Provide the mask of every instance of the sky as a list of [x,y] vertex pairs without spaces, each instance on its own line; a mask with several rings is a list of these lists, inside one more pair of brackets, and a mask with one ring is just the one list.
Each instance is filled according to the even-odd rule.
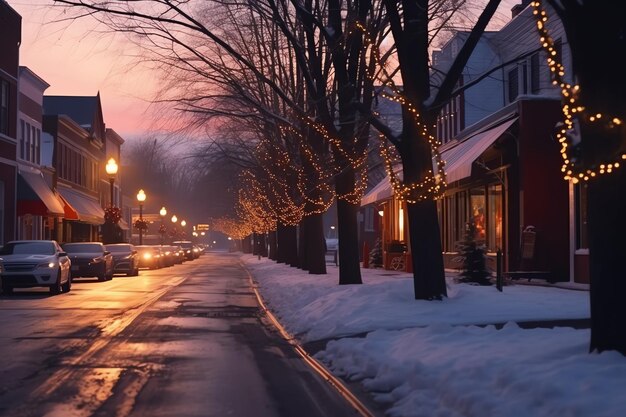
[[[136,63],[132,56],[134,52],[131,46],[123,37],[104,34],[95,27],[93,22],[87,19],[58,23],[59,13],[52,5],[54,0],[7,0],[9,4],[22,15],[22,38],[20,64],[29,68],[51,85],[44,94],[51,95],[94,95],[100,92],[103,108],[105,123],[126,139],[140,136],[151,130],[160,130],[164,128],[162,112],[156,112],[150,104],[157,96],[159,75]],[[504,0],[498,12],[497,24],[506,23],[510,16],[510,8],[517,0]]]
[[[441,301],[418,301],[414,299],[412,275],[379,269],[362,269],[363,285],[338,286],[338,267],[328,265],[328,275],[311,275],[304,271],[251,255],[242,255],[242,261],[251,273],[267,306],[287,330],[300,344],[329,339],[325,349],[313,355],[336,376],[360,385],[393,417],[622,417],[626,406],[626,357],[616,352],[589,353],[590,330],[565,327],[523,329],[516,323],[527,321],[587,319],[589,315],[589,291],[534,285],[521,281],[504,287],[501,293],[494,287],[454,283],[454,273],[447,273],[448,298]],[[493,323],[506,323],[499,330]]]

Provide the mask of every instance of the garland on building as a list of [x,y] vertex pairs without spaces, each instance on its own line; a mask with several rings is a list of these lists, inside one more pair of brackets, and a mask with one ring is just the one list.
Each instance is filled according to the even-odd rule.
[[104,209],[105,215],[104,217],[106,222],[116,224],[120,221],[122,216],[121,211],[118,207],[108,207]]

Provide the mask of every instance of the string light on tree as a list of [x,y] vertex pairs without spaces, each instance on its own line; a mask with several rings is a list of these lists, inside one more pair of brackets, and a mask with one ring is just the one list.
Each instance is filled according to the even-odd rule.
[[531,3],[542,45],[547,54],[547,61],[550,71],[553,85],[558,85],[561,91],[562,103],[563,122],[556,135],[561,147],[560,151],[563,161],[561,169],[565,179],[577,184],[580,180],[587,181],[600,175],[612,173],[616,169],[620,167],[622,162],[626,159],[626,153],[622,153],[613,160],[597,163],[585,164],[578,158],[572,154],[572,148],[580,139],[581,123],[614,133],[617,138],[626,136],[625,127],[622,120],[618,117],[591,111],[579,102],[580,92],[580,86],[576,85],[572,86],[564,80],[565,68],[559,60],[559,56],[553,40],[549,34],[547,28],[548,18],[547,13],[540,1],[536,0]]

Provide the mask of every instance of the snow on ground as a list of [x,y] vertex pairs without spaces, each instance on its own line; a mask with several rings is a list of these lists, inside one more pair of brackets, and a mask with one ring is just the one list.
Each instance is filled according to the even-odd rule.
[[[335,374],[350,381],[358,381],[386,408],[388,415],[399,417],[455,417],[459,416],[504,417],[616,417],[626,415],[626,357],[616,352],[588,354],[590,331],[565,327],[522,329],[516,322],[589,318],[589,295],[587,291],[517,284],[507,286],[499,293],[496,288],[457,284],[450,278],[448,282],[448,298],[441,301],[414,301],[411,275],[377,269],[362,269],[363,285],[338,286],[338,268],[329,265],[327,275],[311,275],[301,270],[249,255],[243,255],[242,260],[253,276],[267,305],[291,334],[302,343],[330,339],[325,349],[315,355]],[[507,324],[499,330],[492,324]]]

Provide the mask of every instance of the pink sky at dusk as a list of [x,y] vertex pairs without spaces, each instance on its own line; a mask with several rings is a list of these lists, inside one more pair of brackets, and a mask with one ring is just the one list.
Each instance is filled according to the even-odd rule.
[[9,5],[22,15],[22,43],[20,49],[20,65],[27,66],[51,86],[45,91],[45,95],[96,95],[99,91],[102,102],[104,118],[107,127],[114,129],[126,139],[140,135],[152,129],[152,118],[149,108],[158,80],[155,74],[139,65],[133,65],[133,59],[124,52],[126,47],[123,37],[93,32],[96,24],[87,19],[81,19],[73,22],[53,23],[58,19],[59,11],[51,5],[53,0],[8,0]]
[[[150,103],[155,97],[159,79],[157,74],[140,65],[136,65],[132,56],[134,47],[122,36],[99,32],[96,23],[86,18],[71,22],[58,22],[60,9],[52,6],[54,0],[6,0],[22,17],[22,42],[20,50],[20,65],[27,66],[50,85],[45,95],[94,95],[100,92],[105,123],[126,139],[140,136],[149,132],[164,130],[163,118],[157,118]],[[519,0],[503,0],[492,26],[501,26],[510,20],[510,9]]]

